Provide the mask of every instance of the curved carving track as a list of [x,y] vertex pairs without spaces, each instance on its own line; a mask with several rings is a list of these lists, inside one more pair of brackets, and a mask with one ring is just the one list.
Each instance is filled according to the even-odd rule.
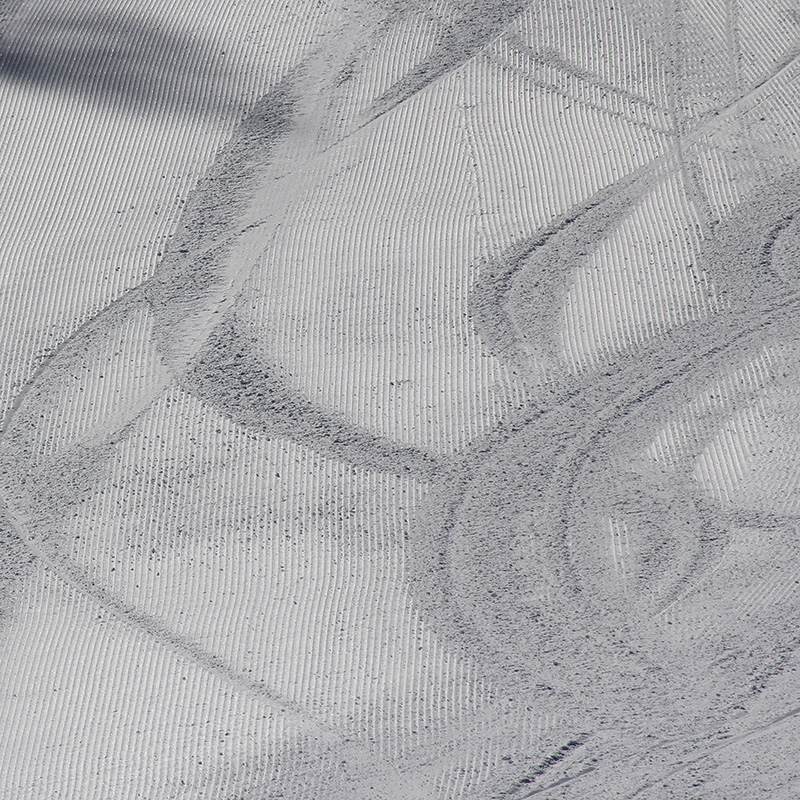
[[[589,710],[601,696],[603,725],[633,728],[652,723],[641,718],[642,693],[667,699],[690,693],[710,668],[718,693],[676,712],[673,724],[690,725],[694,715],[715,714],[750,695],[753,675],[771,672],[798,638],[766,611],[745,624],[735,617],[707,619],[722,647],[699,656],[688,626],[684,649],[660,642],[659,616],[701,586],[726,556],[732,527],[759,525],[787,534],[796,526],[796,517],[731,511],[705,495],[691,474],[697,459],[725,418],[736,412],[736,403],[753,404],[756,395],[752,390],[718,410],[671,468],[648,460],[646,450],[663,425],[691,398],[711,390],[738,365],[747,365],[774,342],[796,354],[800,300],[796,273],[786,270],[787,252],[797,253],[800,242],[779,237],[793,237],[800,206],[799,178],[792,173],[762,186],[756,200],[743,203],[704,243],[704,266],[726,299],[725,311],[652,337],[639,347],[606,360],[588,374],[565,377],[539,392],[540,406],[510,421],[463,459],[460,473],[440,494],[450,499],[422,525],[414,574],[421,596],[438,598],[439,630],[482,659],[496,683],[525,696],[545,684]],[[636,191],[618,194],[585,208],[516,263],[508,294],[499,298],[516,318],[535,321],[525,332],[531,344],[518,352],[544,352],[556,359],[553,335],[558,309],[546,287],[562,285],[576,271],[578,260],[593,249],[637,197]],[[610,546],[602,535],[603,517],[622,523],[631,542],[626,585],[614,585]],[[766,385],[790,385],[797,375],[791,354],[765,377]],[[718,673],[710,665],[726,650],[737,657]],[[741,639],[735,644],[726,640],[727,631]],[[606,665],[624,663],[622,672]],[[652,720],[657,732],[664,719]]]
[[[124,621],[127,630],[252,697],[308,738],[295,747],[301,782],[315,772],[331,778],[316,796],[459,798],[502,784],[508,797],[546,780],[553,789],[572,779],[550,781],[554,770],[615,756],[608,738],[617,733],[641,757],[654,735],[686,736],[698,714],[718,720],[781,668],[781,651],[796,641],[783,611],[797,606],[785,569],[764,563],[763,538],[791,568],[792,556],[779,541],[796,524],[796,507],[729,498],[772,444],[746,440],[748,420],[768,421],[769,403],[790,405],[800,305],[795,269],[800,237],[800,184],[791,166],[749,186],[757,197],[741,203],[733,188],[705,198],[699,176],[726,135],[768,159],[793,153],[789,145],[764,143],[749,129],[729,134],[797,66],[791,53],[773,74],[743,93],[741,77],[703,96],[703,68],[694,60],[660,84],[661,67],[637,63],[634,76],[615,74],[604,37],[586,44],[580,2],[541,17],[538,42],[523,30],[537,14],[514,2],[436,7],[366,6],[341,17],[333,10],[307,57],[287,56],[258,102],[235,82],[239,69],[209,37],[162,31],[146,16],[52,7],[0,41],[0,79],[24,95],[63,96],[109,115],[214,127],[244,119],[192,196],[170,241],[159,239],[157,261],[99,293],[75,317],[91,316],[45,358],[14,397],[0,433],[6,532],[17,546],[22,540],[68,591]],[[581,189],[558,198],[563,210],[588,187],[607,186],[534,235],[518,220],[484,223],[445,220],[447,235],[513,239],[523,227],[525,235],[500,264],[485,266],[472,299],[472,320],[486,347],[520,375],[535,399],[451,458],[356,426],[340,409],[323,408],[290,383],[276,354],[265,355],[245,309],[245,287],[267,245],[316,186],[329,154],[438,83],[458,92],[456,120],[476,176],[491,175],[498,198],[481,197],[481,177],[457,190],[470,193],[469,215],[501,218],[502,203],[535,190],[520,157],[505,185],[496,175],[471,113],[469,84],[484,68],[499,81],[520,81],[520,98],[545,93],[537,112],[565,114],[577,128]],[[277,585],[288,553],[292,578],[322,586],[314,613],[343,607],[335,633],[302,621],[311,644],[293,660],[313,687],[335,692],[346,664],[381,663],[371,679],[393,701],[370,710],[369,730],[352,711],[370,700],[336,698],[335,712],[289,698],[161,615],[144,588],[132,601],[93,563],[68,554],[71,519],[108,475],[112,456],[152,405],[176,385],[222,427],[285,440],[291,458],[305,452],[359,469],[383,495],[386,527],[369,520],[400,551],[408,547],[420,609],[466,658],[442,654],[415,618],[410,656],[382,629],[367,645],[332,639],[378,606],[389,593],[342,599],[329,586],[361,586],[352,564],[392,581],[366,559],[349,561],[335,535],[357,543],[366,515],[355,491],[329,502],[354,473],[308,493],[304,534],[341,516],[330,540],[320,537],[326,560],[274,547]],[[568,365],[558,328],[574,276],[663,177],[672,174],[703,217],[695,278],[704,269],[719,302],[677,322],[665,314],[626,350],[599,349]],[[427,484],[439,486],[435,506],[405,543],[403,491]],[[418,52],[393,61],[379,48],[409,20],[426,24]],[[646,165],[624,152],[608,171],[593,164],[608,142],[630,142],[660,154]],[[625,19],[610,7],[599,26],[610,41],[638,47]],[[485,709],[463,709],[486,698],[462,673],[477,659],[494,692]],[[737,552],[760,556],[752,587],[737,572]],[[622,127],[621,135],[589,141],[597,118]],[[285,480],[294,499],[307,489],[302,467]],[[465,287],[444,296],[460,326]],[[563,720],[593,732],[560,740]],[[722,29],[735,53],[737,28],[731,11]],[[423,688],[419,661],[432,653],[431,683]],[[539,155],[543,175],[572,167]],[[740,459],[739,473],[717,458],[726,446]],[[405,725],[423,729],[398,744],[396,731]],[[14,552],[13,570],[26,570],[31,561]],[[324,660],[329,648],[348,653],[348,660]],[[605,297],[599,315],[612,318],[616,307]],[[369,72],[372,57],[393,77]],[[399,131],[427,131],[415,121]],[[684,25],[677,10],[667,27]],[[668,709],[647,720],[646,708]],[[400,309],[411,314],[417,294]]]

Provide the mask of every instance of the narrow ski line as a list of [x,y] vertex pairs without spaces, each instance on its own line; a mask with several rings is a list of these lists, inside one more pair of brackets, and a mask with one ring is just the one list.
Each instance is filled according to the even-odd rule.
[[530,798],[549,790],[566,784],[595,771],[596,771],[597,767],[588,767],[570,776],[568,776],[545,786],[520,796],[517,800],[526,800],[526,798]]
[[[365,755],[373,765],[396,770],[354,732],[333,725],[319,713],[274,693],[265,682],[256,680],[233,668],[223,659],[206,650],[196,642],[171,630],[161,620],[126,603],[109,591],[95,584],[86,572],[54,544],[37,535],[4,491],[0,491],[0,505],[12,529],[42,563],[68,585],[155,641],[260,700],[305,731],[340,750],[355,750]],[[183,376],[208,339],[220,318],[238,298],[244,281],[253,268],[256,251],[265,245],[261,227],[269,222],[269,216],[240,226],[237,231],[186,254],[186,261],[191,261],[222,246],[238,243],[238,260],[223,278],[224,287],[209,299],[201,313],[202,326],[184,334],[177,357],[167,364],[167,376],[135,407],[129,423],[173,381]],[[87,334],[98,333],[108,318],[130,309],[132,304],[146,300],[146,291],[161,277],[157,275],[128,290],[98,314],[91,317],[44,359],[15,398],[0,427],[0,439],[7,436],[17,414],[32,390],[45,376],[56,359],[78,345]],[[319,129],[315,84],[330,71],[325,68],[331,53],[338,59],[347,48],[341,47],[350,29],[346,25],[302,67],[307,79],[300,82],[308,92],[305,109],[298,115],[304,124],[296,126],[302,136]],[[293,174],[300,170],[305,179],[295,182],[294,192],[301,192],[314,173],[305,157],[299,164],[293,163]],[[259,202],[263,184],[242,215],[245,221],[264,214]],[[272,214],[273,232],[287,199],[285,195],[274,200],[277,205]],[[89,442],[80,439],[60,454],[62,459],[79,446],[85,448]],[[103,430],[101,441],[107,441],[116,431]],[[282,144],[291,147],[294,142],[291,135]],[[319,160],[327,148],[310,160]]]
[[788,712],[777,717],[759,726],[711,747],[704,753],[692,759],[682,762],[669,771],[641,786],[632,793],[626,796],[625,800],[631,800],[649,789],[662,784],[671,777],[684,771],[693,765],[713,756],[717,753],[738,743],[757,736],[778,725],[800,715],[800,707],[796,707]]
[[[158,641],[209,670],[227,679],[240,689],[256,696],[300,725],[332,742],[343,742],[342,732],[308,710],[271,692],[264,682],[254,680],[233,669],[221,659],[206,651],[190,640],[168,629],[157,619],[125,603],[108,591],[94,585],[78,564],[46,542],[24,533],[24,526],[13,515],[6,499],[0,493],[0,499],[16,532],[47,565],[64,581],[97,601],[100,605]],[[41,380],[56,357],[65,352],[110,313],[116,310],[124,311],[129,303],[136,302],[150,284],[149,280],[126,292],[105,309],[85,322],[43,360],[15,398],[0,427],[0,438],[7,434],[14,418],[34,385]],[[176,363],[171,364],[169,381],[184,374],[213,331],[216,323],[210,315],[197,337],[184,339],[185,349]],[[457,64],[442,75],[416,88],[408,95],[398,100],[301,164],[310,173],[327,152],[375,121],[392,109],[406,102],[417,93],[461,65]],[[237,269],[230,274],[230,285],[214,305],[214,313],[224,314],[238,299],[241,286],[253,266],[244,259]],[[251,231],[261,234],[260,228],[270,223],[266,218],[249,224],[226,237],[188,254],[186,260],[191,260],[222,246],[232,244]],[[574,779],[577,775],[533,792],[529,796]],[[662,160],[675,156],[673,152],[662,156]],[[163,387],[159,387],[148,401],[152,400]],[[210,308],[204,308],[206,314],[212,314]],[[636,398],[628,403],[635,406]],[[589,768],[580,775],[596,768]],[[302,185],[295,190],[302,191]]]
[[[652,176],[671,162],[677,154],[677,144],[673,144],[660,156],[630,173],[611,187],[605,187],[564,214],[526,244],[520,246],[512,261],[511,271],[504,276],[509,279],[524,258],[566,227],[606,199],[610,189]],[[119,304],[145,290],[159,278],[157,274],[129,289],[84,323],[47,355],[16,396],[0,427],[0,438],[5,434],[13,418],[31,387],[46,371],[48,365],[86,331],[103,315],[110,312]],[[723,118],[739,111],[738,106],[755,98],[770,84],[800,59],[800,51],[784,62],[781,67],[748,92],[720,110],[693,132],[682,137],[684,145],[699,144],[705,149],[711,149],[711,144],[701,142],[704,136],[718,127]],[[371,117],[335,141],[326,145],[307,161],[306,165],[311,172],[329,152],[377,121],[381,115],[412,100],[413,94],[398,100],[390,107]],[[191,261],[231,244],[245,234],[267,224],[268,218],[261,218],[247,224],[231,234],[187,253],[186,260]],[[503,35],[502,31],[477,52],[487,48]],[[226,297],[227,305],[231,305],[238,295],[234,292],[234,297]],[[429,83],[436,83],[447,75],[439,75]],[[417,88],[414,93],[425,90],[427,83]],[[506,27],[510,28],[515,23],[513,19]]]
[[[624,800],[632,800],[648,790],[663,783],[671,777],[733,745],[757,736],[778,725],[800,716],[800,705],[789,711],[717,744],[710,746],[703,754],[677,764],[671,769],[642,785],[626,796]],[[675,738],[663,741],[643,752],[630,753],[621,760],[609,752],[604,758],[613,760],[613,764],[618,767],[644,755],[655,753],[670,745],[677,744],[686,746],[699,736],[722,735],[722,726],[716,725],[697,732],[693,738],[687,737]],[[582,769],[571,775],[522,795],[517,796],[516,800],[525,800],[562,785],[572,782],[602,769],[602,763]]]
[[80,341],[83,336],[91,331],[93,327],[120,307],[124,309],[126,305],[140,299],[138,296],[151,279],[149,279],[126,290],[120,296],[87,319],[66,338],[51,351],[44,356],[29,378],[25,382],[15,396],[5,416],[0,424],[0,441],[5,436],[15,416],[29,394],[54,361]]
[[[234,669],[223,659],[206,650],[196,642],[173,631],[157,618],[123,601],[113,593],[95,584],[86,571],[53,543],[28,531],[23,519],[14,513],[10,500],[0,491],[0,503],[12,528],[33,553],[59,578],[135,629],[261,701],[313,735],[322,737],[327,744],[364,750],[376,766],[381,760],[378,754],[356,736],[356,745],[352,743],[354,734],[331,724],[322,716],[271,691],[268,685]],[[15,397],[0,426],[0,440],[8,435],[22,406],[59,358],[75,350],[88,337],[101,334],[105,323],[123,315],[139,302],[151,303],[147,292],[162,278],[158,273],[127,290],[102,310],[85,321],[41,361]],[[184,376],[216,326],[218,320],[238,299],[242,285],[252,269],[256,258],[240,257],[238,266],[230,272],[223,288],[213,299],[213,309],[206,302],[204,312],[206,323],[184,337],[178,359],[171,359],[166,377],[135,408],[134,418],[172,382]],[[238,244],[252,255],[281,222],[258,216],[262,211],[251,203],[243,215],[244,221],[235,232],[184,253],[184,263],[190,263],[214,251]],[[376,115],[351,132],[303,159],[300,168],[308,178],[292,188],[294,193],[300,193],[329,151],[376,119]],[[115,431],[103,430],[100,439],[80,439],[60,453],[63,459],[77,448],[113,437]],[[299,69],[314,81],[318,75],[311,60]],[[318,68],[331,48],[328,43],[315,56]],[[407,98],[400,98],[382,109],[385,114]],[[314,103],[305,113],[316,117]]]
[[284,714],[301,727],[309,728],[309,721],[314,720],[316,724],[311,728],[316,732],[321,731],[333,737],[336,730],[321,718],[316,718],[295,702],[287,700],[269,690],[265,681],[256,680],[234,670],[220,658],[205,650],[192,640],[164,626],[158,618],[124,602],[107,590],[95,585],[75,561],[35,536],[23,532],[11,514],[5,500],[1,500],[2,512],[17,534],[26,540],[35,553],[69,586],[80,590],[82,594],[96,600],[101,608],[130,623],[139,631],[144,632],[157,642],[186,657],[192,662],[226,679],[236,687],[264,699],[270,707]]

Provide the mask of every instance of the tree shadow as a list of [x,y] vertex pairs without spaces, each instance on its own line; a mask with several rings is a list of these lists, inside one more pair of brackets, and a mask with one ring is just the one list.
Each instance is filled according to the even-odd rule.
[[242,110],[236,91],[237,65],[209,41],[190,32],[162,29],[155,21],[133,14],[71,10],[67,8],[50,11],[8,24],[0,38],[0,79],[73,94],[112,108],[142,114],[179,114],[189,116],[238,116]]

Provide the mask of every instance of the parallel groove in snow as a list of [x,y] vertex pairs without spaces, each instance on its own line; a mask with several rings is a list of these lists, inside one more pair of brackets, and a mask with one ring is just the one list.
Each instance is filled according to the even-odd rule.
[[617,228],[589,258],[585,267],[578,275],[567,301],[562,328],[565,352],[571,369],[579,370],[595,364],[599,359],[633,346],[669,327],[702,318],[717,308],[713,297],[709,296],[699,275],[691,269],[697,261],[699,223],[692,207],[684,194],[680,173],[665,178],[637,204]]
[[677,468],[718,426],[720,413],[732,413],[736,402],[751,402],[756,398],[756,394],[778,375],[778,371],[782,365],[779,357],[767,348],[760,356],[748,364],[735,370],[686,404],[675,414],[669,424],[660,430],[648,448],[648,455],[672,469]]
[[762,3],[757,0],[737,0],[737,24],[739,33],[742,69],[743,89],[763,79],[785,55],[796,50],[800,36],[800,20],[791,16],[788,7]]
[[[4,792],[11,792],[16,799],[53,796],[73,787],[90,797],[165,796],[179,785],[179,779],[190,785],[214,780],[221,748],[229,762],[256,747],[261,759],[269,758],[284,727],[282,721],[258,708],[257,701],[234,693],[197,667],[177,661],[146,637],[122,635],[117,623],[101,616],[98,622],[96,607],[44,573],[39,573],[30,589],[41,594],[38,600],[32,597],[29,607],[40,615],[40,629],[52,635],[31,638],[15,623],[2,666],[13,682],[2,689],[27,699],[27,720],[34,724],[1,729],[0,735]],[[248,789],[246,776],[232,775],[230,783],[242,782]],[[58,662],[47,656],[45,649],[61,654]]]
[[782,161],[796,169],[800,158],[800,120],[798,119],[797,108],[800,101],[800,63],[796,62],[772,82],[769,91],[764,94],[753,108],[747,109],[742,116],[743,144],[750,147],[755,159],[771,158],[778,163]]
[[446,104],[459,85],[457,78],[439,83],[346,144],[330,173],[291,210],[290,219],[262,260],[261,274],[251,282],[249,306],[262,336],[263,347],[288,371],[291,383],[321,407],[333,409],[353,423],[400,442],[448,453],[494,423],[505,405],[519,402],[519,392],[496,361],[483,357],[466,318],[467,291],[474,280],[472,265],[479,255],[479,235],[470,171],[460,132],[460,107]]
[[800,456],[800,413],[795,409],[798,397],[796,388],[792,387],[762,395],[754,404],[733,416],[701,455],[697,466],[698,480],[713,495],[735,507],[795,517],[800,513],[800,468],[797,461]]
[[[619,5],[581,0],[570,4],[538,5],[521,17],[516,28],[520,36],[537,52],[547,55],[554,52],[565,59],[567,63],[584,72],[593,74],[599,83],[619,88],[633,95],[638,95],[664,111],[669,105],[664,70],[640,34],[630,23]],[[627,55],[623,61],[617,57],[618,48]]]
[[727,23],[729,4],[713,2],[713,0],[693,0],[693,2],[674,6],[677,25],[672,45],[677,59],[676,104],[680,113],[690,119],[700,117],[733,100],[735,96],[735,76],[731,74],[730,40]]
[[630,570],[630,565],[628,561],[630,557],[630,545],[628,531],[625,521],[610,517],[603,517],[603,528],[608,539],[615,573],[618,578],[622,588],[622,593],[625,594],[627,589],[627,581]]
[[[92,531],[75,541],[74,556],[91,571],[94,579],[224,658],[238,669],[270,683],[281,695],[318,709],[335,723],[345,718],[355,731],[364,731],[388,753],[397,758],[425,732],[477,709],[484,700],[470,670],[445,653],[424,628],[401,586],[402,530],[387,529],[381,519],[386,509],[405,515],[419,492],[408,479],[375,476],[328,462],[285,440],[270,441],[241,436],[231,425],[180,394],[156,407],[134,441],[126,443],[111,484],[97,496],[92,513],[76,523],[75,530]],[[226,518],[207,515],[224,495],[238,515]],[[177,437],[166,434],[177,427],[166,420],[175,415],[196,422]],[[120,498],[131,498],[118,533]]]
[[617,117],[657,134],[670,134],[671,124],[663,111],[637,96],[610,91],[607,87],[592,80],[594,76],[567,72],[557,65],[551,65],[533,50],[516,38],[506,37],[496,42],[486,53],[486,57],[514,70],[532,85],[562,97],[569,102],[575,102],[613,117]]
[[357,74],[348,79],[348,85],[339,104],[342,116],[337,120],[340,130],[345,130],[393,85],[426,59],[433,49],[440,27],[425,14],[410,13],[394,23],[372,46],[371,50],[359,66]]
[[[233,128],[234,120],[199,116],[191,120],[166,114],[134,115],[96,104],[89,96],[76,96],[37,86],[34,79],[30,84],[4,83],[0,89],[0,112],[4,120],[4,145],[0,163],[0,195],[4,200],[5,235],[0,274],[0,353],[4,376],[0,408],[4,412],[15,390],[29,377],[37,361],[94,313],[132,286],[153,273],[163,247],[176,226],[185,199]],[[287,37],[288,9],[278,7],[274,26],[246,4],[226,3],[216,9],[212,41],[223,51],[227,45],[242,58],[230,89],[232,100],[246,107],[295,64],[312,38],[319,14],[298,14],[292,35]],[[35,54],[40,49],[35,36],[47,35],[37,25],[34,11],[64,13],[62,3],[37,3],[9,29],[19,43]],[[197,24],[196,0],[170,5],[169,15],[178,29]],[[125,3],[73,3],[66,15],[121,13],[124,20]],[[200,82],[204,72],[192,66],[193,52],[183,55],[187,75]],[[150,6],[157,11],[156,20],[165,25],[163,4],[151,3],[138,5],[144,19]],[[24,175],[12,165],[26,163]],[[148,42],[132,42],[144,52]],[[282,38],[274,39],[282,26]]]
[[[694,592],[674,603],[659,615],[657,622],[663,633],[670,637],[681,631],[683,636],[690,636],[699,648],[705,647],[719,636],[726,636],[737,620],[750,616],[766,620],[774,620],[793,611],[800,597],[800,580],[791,565],[794,561],[791,542],[786,540],[780,545],[771,540],[775,533],[760,529],[745,528],[734,531],[722,560],[701,578]],[[778,535],[782,537],[797,535],[796,525],[791,531],[781,531]]]
[[[465,314],[479,259],[499,253],[598,190],[660,155],[669,144],[667,81],[653,54],[618,9],[581,0],[548,14],[525,13],[511,35],[320,160],[319,182],[292,205],[248,289],[251,320],[259,324],[267,354],[289,372],[289,381],[313,402],[391,440],[449,454],[488,429],[524,397],[522,387],[497,360],[485,357]],[[120,446],[110,479],[61,531],[63,545],[97,582],[244,672],[260,676],[278,692],[373,742],[391,759],[436,742],[436,732],[479,712],[491,701],[474,668],[438,643],[403,587],[403,539],[408,519],[426,489],[412,479],[373,473],[321,456],[290,440],[251,436],[176,389],[160,400]],[[121,789],[154,797],[230,792],[281,779],[280,745],[300,745],[301,734],[192,664],[105,616],[50,574],[33,579],[0,664],[11,679],[0,687],[13,724],[0,733],[0,790],[24,800],[66,792],[109,798]],[[7,403],[41,357],[90,315],[153,272],[190,189],[233,129],[231,122],[118,117],[119,108],[34,87],[3,86],[0,101],[12,134],[6,164],[29,163],[31,175],[20,181],[8,167],[0,195],[11,207],[0,300],[0,336]],[[700,280],[691,275],[699,224],[678,178],[660,184],[591,258],[566,307],[565,349],[574,369],[714,308]],[[209,41],[245,54],[231,94],[244,108],[298,62],[322,11],[272,9],[230,1],[216,8]],[[131,349],[106,383],[76,380],[40,428],[42,454],[110,419],[125,381],[145,372],[150,359],[148,319],[131,317],[108,342],[109,353]],[[410,16],[383,38],[345,104],[345,132],[366,105],[430,52],[438,28]],[[699,458],[706,483],[728,502],[742,489],[768,410],[766,402],[751,407]],[[503,744],[495,729],[470,731],[485,747],[466,748],[438,780],[440,800],[453,800],[475,789],[501,761]],[[745,132],[757,145],[790,149],[797,132],[795,73],[786,72],[759,102],[771,112],[769,125]],[[738,201],[740,186],[726,157],[710,149],[702,172],[711,207],[722,219]],[[654,444],[655,458],[673,459],[712,400],[704,398]],[[763,585],[741,594],[744,610],[786,601],[797,591],[789,576],[769,573]],[[609,518],[604,529],[623,591],[630,549],[624,524]],[[773,506],[800,486],[800,474],[782,464],[765,474]],[[524,746],[563,721],[529,713],[509,736]],[[206,79],[198,54],[185,54],[188,94],[201,97]],[[697,18],[716,40],[729,35],[710,3]],[[193,20],[203,3],[181,2],[169,11],[176,20]],[[798,463],[800,436],[781,451],[788,463]],[[558,54],[570,68],[541,65],[540,52]],[[628,66],[608,56],[616,46],[635,56]],[[684,225],[687,236],[673,238],[665,221]],[[765,379],[754,366],[744,377],[754,386]],[[683,88],[702,96],[701,78]],[[727,65],[719,44],[711,56]]]
[[473,135],[482,213],[486,215],[487,238],[492,244],[492,256],[497,256],[523,236],[542,227],[548,222],[611,183],[658,156],[666,144],[665,139],[650,132],[645,133],[635,125],[596,110],[569,103],[562,98],[528,84],[525,78],[486,60],[466,68],[467,96],[482,99],[468,112]]
[[91,434],[92,429],[102,427],[108,428],[125,413],[124,400],[146,393],[148,385],[158,385],[160,376],[152,339],[152,320],[145,306],[133,311],[117,330],[110,331],[108,340],[98,353],[96,362],[88,368],[61,380],[50,405],[36,432],[34,446],[42,459],[51,458],[60,450]]

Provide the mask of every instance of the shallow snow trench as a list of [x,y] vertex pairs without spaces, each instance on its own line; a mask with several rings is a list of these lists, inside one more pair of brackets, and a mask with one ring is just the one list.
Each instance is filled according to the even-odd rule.
[[710,798],[795,797],[800,789],[797,674],[800,306],[800,69],[797,14],[743,0],[729,4],[639,2],[309,3],[10,0],[0,5],[0,360],[2,371],[0,453],[0,798],[454,800],[541,797]]

